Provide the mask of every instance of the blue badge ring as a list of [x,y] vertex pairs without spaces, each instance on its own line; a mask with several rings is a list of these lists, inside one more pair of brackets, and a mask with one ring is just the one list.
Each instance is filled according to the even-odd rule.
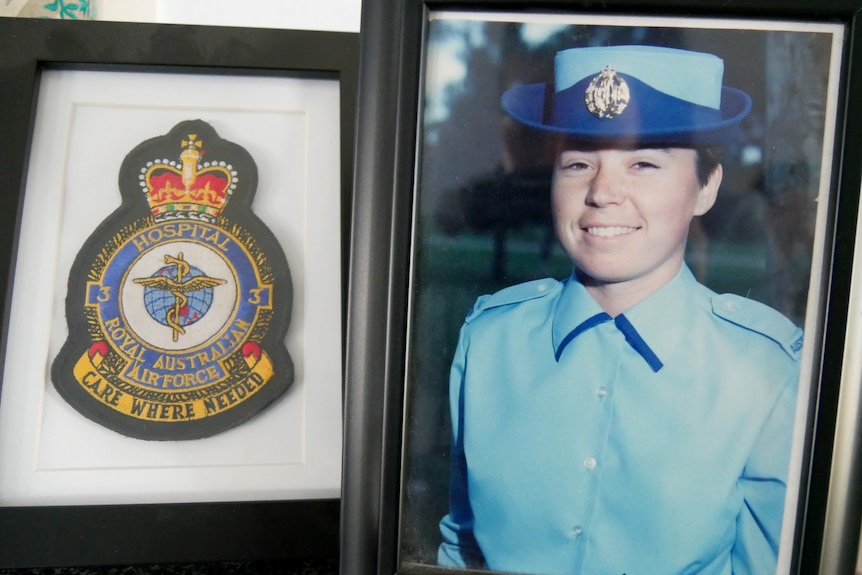
[[[684,146],[715,145],[726,144],[738,138],[738,123],[750,112],[752,105],[751,98],[744,91],[722,86],[720,110],[695,104],[658,91],[630,75],[618,74],[628,85],[631,96],[628,106],[619,114],[611,118],[600,118],[590,113],[584,101],[584,94],[592,78],[585,78],[565,90],[553,94],[553,87],[542,83],[516,86],[505,92],[501,99],[503,107],[512,117],[521,123],[546,132],[566,135],[586,143],[609,144],[622,142],[633,145],[674,144]],[[546,107],[547,96],[550,92],[550,101]]]

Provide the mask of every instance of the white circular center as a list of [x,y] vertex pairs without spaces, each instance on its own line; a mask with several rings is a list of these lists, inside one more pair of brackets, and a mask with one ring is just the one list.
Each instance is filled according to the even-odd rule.
[[[202,345],[220,333],[229,323],[235,312],[237,301],[237,282],[234,272],[222,255],[209,247],[194,242],[179,241],[162,243],[146,251],[129,267],[121,287],[120,308],[128,326],[142,341],[152,347],[170,351],[186,350]],[[177,259],[182,253],[182,260],[201,271],[207,277],[222,280],[226,283],[213,286],[213,301],[207,312],[196,322],[183,326],[184,333],[180,333],[171,326],[162,324],[151,316],[145,307],[144,296],[145,286],[135,282],[135,279],[152,277],[156,272],[170,264],[166,262],[166,256]]]

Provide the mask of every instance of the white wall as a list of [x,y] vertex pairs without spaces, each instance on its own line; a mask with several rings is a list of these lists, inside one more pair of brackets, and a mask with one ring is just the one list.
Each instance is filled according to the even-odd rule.
[[95,0],[97,20],[193,24],[295,29],[359,32],[361,0],[243,0],[239,2],[232,0]]

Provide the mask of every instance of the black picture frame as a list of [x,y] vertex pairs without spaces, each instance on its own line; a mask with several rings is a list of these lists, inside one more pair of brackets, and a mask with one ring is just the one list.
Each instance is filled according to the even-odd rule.
[[[130,23],[0,18],[0,123],[4,136],[0,145],[5,160],[0,168],[0,176],[8,188],[0,197],[0,295],[4,302],[2,321],[4,337],[0,357],[5,353],[20,220],[41,70],[48,69],[172,72],[210,74],[335,79],[340,83],[340,168],[341,172],[342,293],[346,293],[353,165],[355,107],[358,77],[358,33],[281,30]],[[19,507],[0,507],[0,567],[11,568],[212,561],[269,560],[288,558],[334,558],[338,557],[339,499],[241,502]],[[346,312],[346,296],[342,304],[342,319]]]
[[[444,572],[433,565],[403,565],[399,560],[405,439],[405,385],[410,314],[411,262],[419,149],[421,93],[428,15],[433,10],[484,12],[575,12],[579,14],[701,18],[744,18],[786,21],[794,20],[839,23],[846,31],[837,116],[832,207],[828,217],[832,222],[825,246],[824,297],[817,303],[823,320],[817,334],[806,334],[807,341],[819,351],[805,443],[806,473],[801,483],[791,573],[854,573],[862,505],[858,492],[862,463],[858,441],[862,428],[856,415],[858,372],[844,367],[859,342],[849,334],[853,325],[848,319],[862,164],[862,108],[853,104],[853,95],[860,94],[860,11],[862,3],[857,0],[771,2],[767,0],[707,1],[691,4],[678,0],[525,2],[521,0],[472,1],[382,0],[363,4],[362,21],[360,98],[358,106],[356,175],[348,331],[345,468],[342,514],[341,557],[342,573],[380,574]],[[842,427],[835,427],[839,406],[847,413]],[[842,451],[833,452],[839,438]]]

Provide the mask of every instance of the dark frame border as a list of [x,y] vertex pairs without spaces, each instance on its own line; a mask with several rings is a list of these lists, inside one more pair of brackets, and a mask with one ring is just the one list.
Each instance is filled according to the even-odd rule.
[[[41,69],[50,68],[283,76],[337,79],[340,84],[340,146],[342,225],[342,286],[346,294],[349,262],[350,214],[352,207],[353,160],[358,73],[358,33],[227,28],[218,27],[0,18],[0,123],[2,127],[0,177],[7,189],[0,197],[0,292],[3,302],[0,370],[5,353],[18,234]],[[339,499],[320,500],[51,507],[0,507],[0,567],[5,568],[214,561],[265,560],[306,557],[333,558],[338,557]],[[346,296],[342,300],[342,318],[346,317]]]
[[[523,0],[381,0],[363,3],[362,22],[360,93],[358,108],[356,176],[348,330],[345,477],[342,505],[341,573],[389,574],[398,572],[398,553],[406,334],[408,323],[407,300],[409,285],[411,221],[417,141],[417,122],[427,15],[429,10],[517,11],[570,10],[586,14],[616,14],[816,21],[844,24],[847,34],[836,130],[832,210],[825,249],[824,295],[818,306],[823,319],[814,346],[822,352],[812,375],[813,386],[805,450],[807,475],[801,485],[792,573],[853,573],[858,549],[862,498],[848,489],[862,481],[862,455],[857,444],[854,458],[836,472],[844,475],[838,485],[830,486],[845,341],[862,166],[862,107],[850,105],[850,94],[862,94],[862,39],[861,0],[789,0],[780,4],[767,0],[705,0],[692,4],[686,0],[546,0],[534,3]],[[435,567],[416,567],[410,573],[439,573]],[[855,424],[856,437],[862,436],[862,423]]]

